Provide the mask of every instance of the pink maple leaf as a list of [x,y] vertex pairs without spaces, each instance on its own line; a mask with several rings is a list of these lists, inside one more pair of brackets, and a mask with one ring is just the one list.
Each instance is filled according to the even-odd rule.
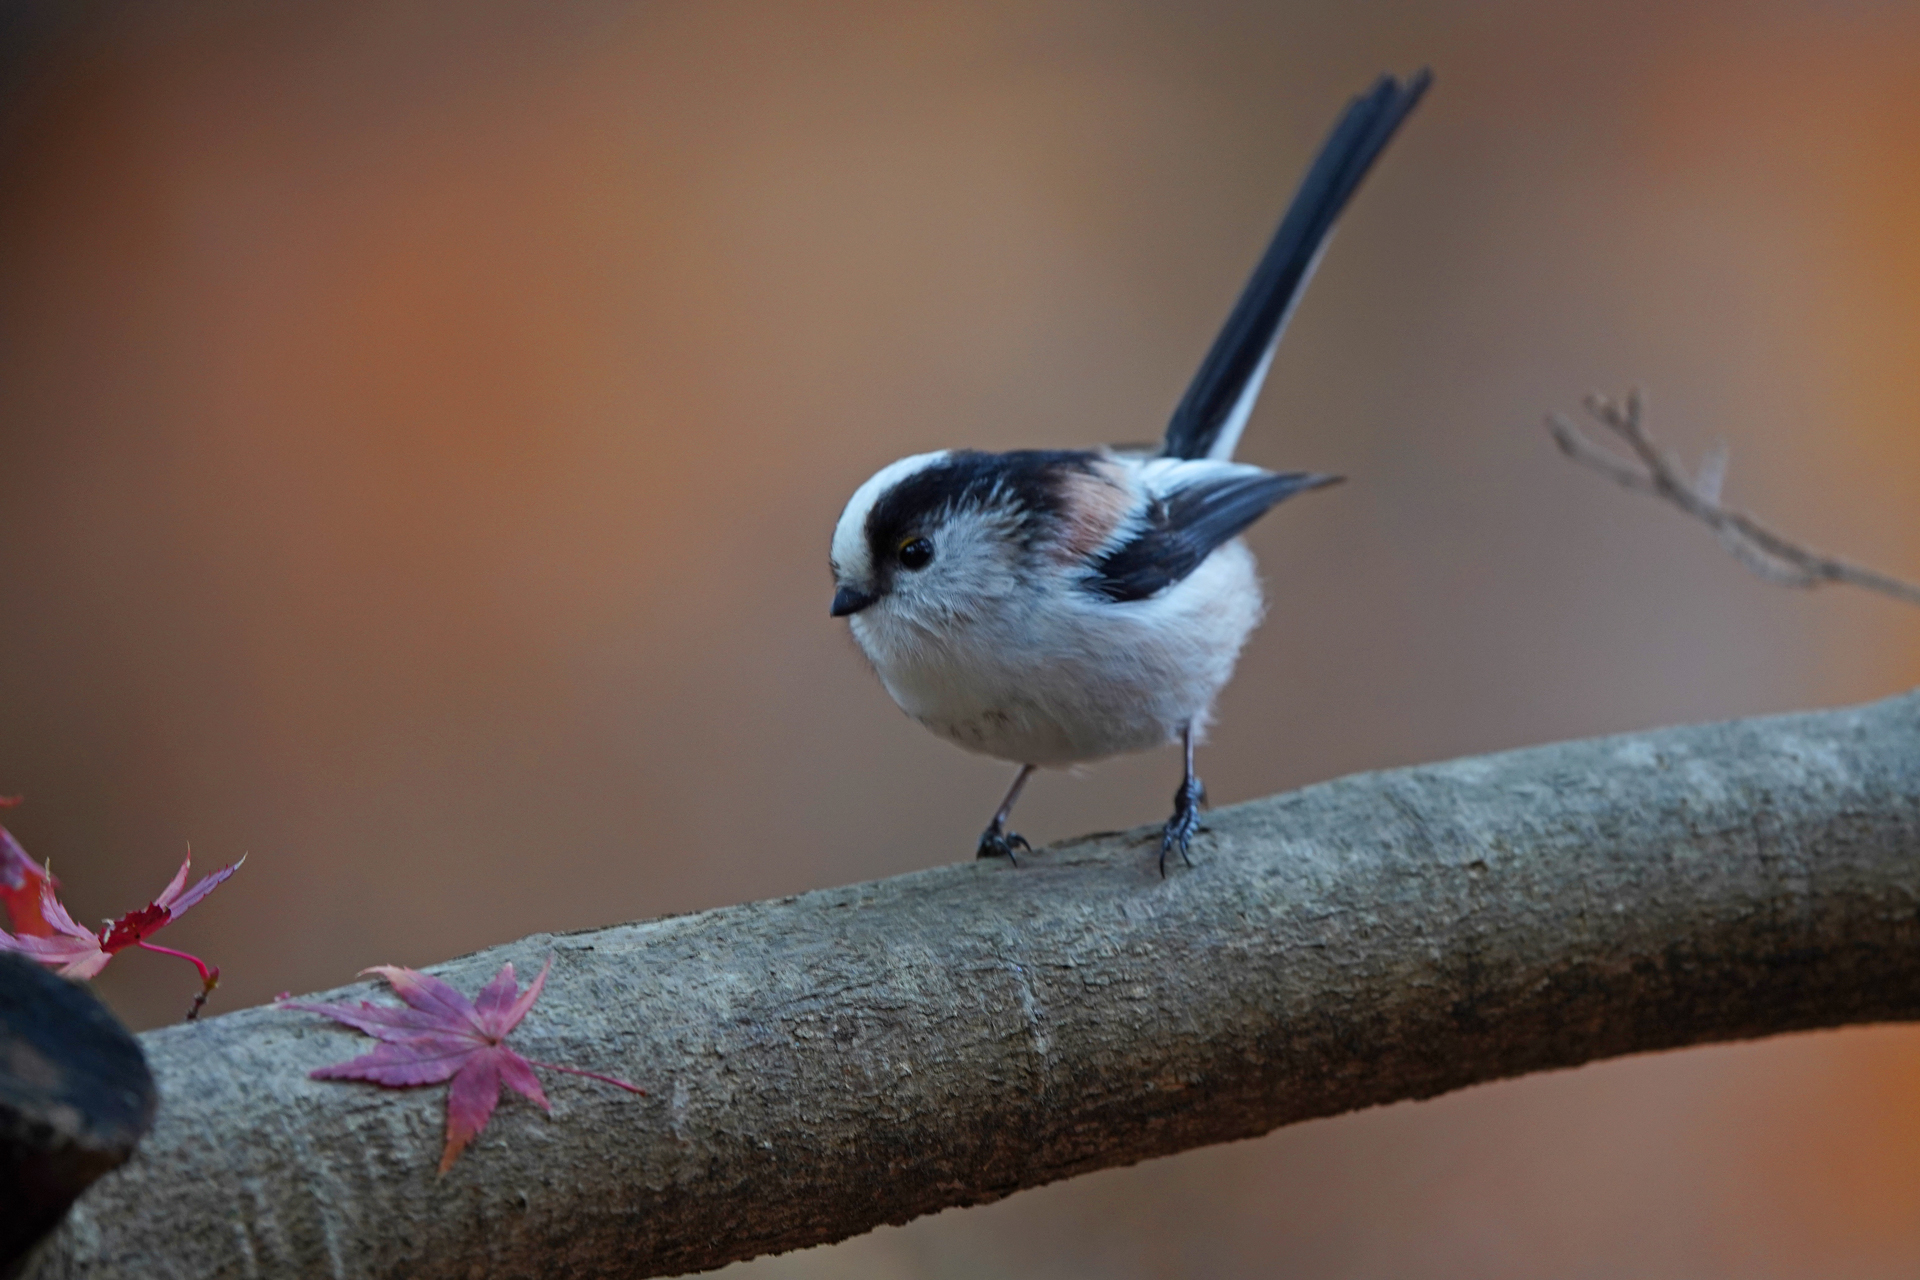
[[185,888],[191,860],[187,858],[166,888],[147,906],[103,924],[97,933],[76,924],[55,894],[56,884],[44,869],[35,869],[40,878],[37,920],[48,932],[34,935],[16,914],[17,934],[0,930],[0,950],[12,951],[49,966],[58,966],[61,976],[90,979],[98,974],[115,954],[132,946],[184,959],[195,965],[204,987],[187,1015],[192,1020],[219,981],[219,969],[188,953],[149,942],[147,938],[184,913],[234,873],[245,860],[226,866]]
[[[0,826],[0,901],[7,908],[15,933],[28,936],[47,937],[54,929],[41,910],[42,886],[47,884],[58,885],[46,868],[34,863],[14,837]],[[0,798],[0,808],[19,803],[17,798]]]
[[533,1066],[588,1077],[644,1096],[644,1090],[623,1080],[575,1067],[526,1059],[503,1043],[540,997],[552,963],[551,955],[526,991],[520,992],[512,963],[506,963],[473,1003],[446,982],[420,971],[399,966],[377,966],[361,972],[381,974],[406,1006],[289,1003],[287,1007],[318,1013],[355,1028],[384,1042],[372,1051],[349,1061],[315,1069],[308,1074],[314,1079],[358,1079],[398,1089],[449,1081],[446,1143],[438,1170],[446,1172],[464,1147],[485,1128],[497,1104],[502,1084],[512,1088],[546,1111],[551,1110]]

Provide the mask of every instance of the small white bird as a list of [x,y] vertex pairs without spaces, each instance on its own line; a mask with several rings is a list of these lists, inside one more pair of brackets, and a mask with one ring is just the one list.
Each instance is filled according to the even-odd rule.
[[1344,205],[1431,81],[1424,69],[1403,84],[1389,75],[1351,103],[1324,144],[1248,284],[1173,416],[1157,457],[1117,450],[940,451],[902,459],[882,469],[854,492],[833,533],[834,617],[850,617],[852,631],[895,703],[929,729],[966,749],[1016,763],[1020,771],[977,846],[978,857],[1007,856],[1028,843],[1006,824],[1023,786],[1036,767],[1073,765],[1184,740],[1186,769],[1161,841],[1160,871],[1173,847],[1186,857],[1205,793],[1193,770],[1193,747],[1264,608],[1253,556],[1237,535],[1286,497],[1337,482],[1338,476],[1272,472],[1231,461],[1283,331]]

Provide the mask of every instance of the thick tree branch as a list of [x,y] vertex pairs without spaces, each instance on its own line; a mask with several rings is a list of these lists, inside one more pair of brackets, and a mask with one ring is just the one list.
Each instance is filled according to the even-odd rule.
[[1707,455],[1697,476],[1689,477],[1681,463],[1655,440],[1642,421],[1643,395],[1637,388],[1620,401],[1593,393],[1583,400],[1590,415],[1629,447],[1631,459],[1591,441],[1569,418],[1557,412],[1548,415],[1546,426],[1564,454],[1627,488],[1659,497],[1712,529],[1727,550],[1761,577],[1776,584],[1806,589],[1829,583],[1848,584],[1920,606],[1920,586],[1810,549],[1770,529],[1747,514],[1721,505],[1720,495],[1729,456],[1723,444]]
[[[439,968],[469,992],[509,957],[528,973],[556,953],[548,994],[516,1037],[524,1053],[625,1074],[653,1091],[643,1100],[575,1078],[552,1079],[552,1119],[511,1098],[451,1173],[437,1177],[443,1093],[310,1081],[306,1070],[362,1050],[365,1042],[312,1015],[266,1006],[144,1036],[164,1100],[158,1123],[133,1160],[87,1192],[41,1264],[40,1277],[624,1277],[669,1274],[835,1239],[1099,1168],[1265,1132],[1281,1124],[1608,1056],[1843,1024],[1920,1017],[1920,693],[1860,708],[1636,734],[1344,779],[1214,813],[1190,869],[1158,877],[1152,832],[1090,837],[1036,853],[1019,868],[973,861],[862,885],[592,932],[531,938]],[[367,983],[330,998],[373,995]]]

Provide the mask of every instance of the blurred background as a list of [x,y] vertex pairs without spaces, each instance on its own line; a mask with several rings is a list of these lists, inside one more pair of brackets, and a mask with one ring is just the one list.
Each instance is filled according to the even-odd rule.
[[[1378,72],[1434,65],[1438,85],[1361,194],[1293,327],[1241,452],[1257,464],[1344,472],[1351,485],[1283,508],[1251,534],[1274,598],[1201,762],[1216,803],[1351,772],[1576,736],[1870,699],[1920,684],[1920,612],[1857,593],[1796,594],[1759,583],[1684,519],[1561,461],[1539,423],[1589,390],[1648,385],[1654,427],[1693,458],[1717,436],[1734,446],[1729,498],[1820,546],[1920,577],[1920,8],[1883,3],[1289,3],[192,5],[0,3],[0,792],[27,796],[6,821],[89,921],[146,903],[191,843],[201,871],[248,853],[246,869],[163,938],[225,968],[213,1012],[343,982],[368,963],[424,964],[534,931],[588,927],[880,876],[964,858],[1011,772],[940,743],[897,713],[828,609],[827,535],[848,493],[883,462],[935,446],[1073,445],[1156,436],[1334,114]],[[1920,1031],[1885,1027],[1629,1060],[1341,1118],[1064,1184],[729,1273],[773,1277],[1913,1276],[1920,1265]],[[1162,819],[1178,766],[1171,753],[1038,780],[1020,825],[1038,840]],[[138,1027],[177,1019],[197,984],[183,963],[128,953],[97,986]]]

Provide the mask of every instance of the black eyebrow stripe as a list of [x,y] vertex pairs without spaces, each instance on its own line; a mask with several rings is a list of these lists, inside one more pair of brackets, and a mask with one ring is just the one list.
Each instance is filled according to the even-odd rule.
[[959,449],[932,465],[904,478],[880,497],[866,516],[864,530],[876,572],[889,562],[903,539],[927,533],[932,525],[956,511],[998,503],[1017,516],[1022,536],[1028,545],[1056,526],[1063,516],[1066,477],[1093,471],[1101,455],[1086,450],[1022,450],[998,453]]

